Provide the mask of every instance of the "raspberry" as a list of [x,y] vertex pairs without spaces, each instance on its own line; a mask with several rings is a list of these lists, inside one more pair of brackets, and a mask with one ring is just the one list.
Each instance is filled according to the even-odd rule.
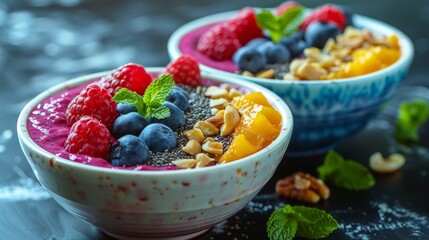
[[292,1],[287,1],[285,2],[284,2],[276,8],[275,12],[277,16],[278,16],[282,15],[285,11],[293,7],[295,7],[302,6],[296,2]]
[[251,8],[247,7],[242,9],[235,17],[228,22],[228,27],[234,31],[238,38],[242,46],[246,45],[251,39],[263,37],[263,33],[262,29],[258,26],[255,11]]
[[331,4],[326,4],[315,9],[308,15],[306,17],[300,27],[302,30],[306,30],[306,29],[310,23],[318,21],[318,22],[322,22],[324,23],[329,22],[334,24],[338,26],[341,30],[344,29],[347,20],[345,15],[343,11],[339,8]]
[[110,142],[111,138],[108,129],[98,120],[92,117],[84,116],[74,123],[71,128],[67,138],[65,142],[65,147],[66,151],[76,154],[86,154],[95,157],[106,158],[109,154]]
[[112,97],[106,89],[102,88],[96,84],[90,84],[81,91],[80,94],[73,98],[73,99],[68,106],[66,112],[66,118],[67,122],[71,125],[76,122],[82,117],[86,115],[95,118],[99,120],[110,130],[114,122],[118,115],[116,108],[116,103],[112,101]]
[[207,56],[212,59],[217,60],[226,60],[231,59],[236,50],[238,50],[241,46],[240,42],[235,32],[225,24],[221,24],[213,27],[208,31],[203,34],[200,38],[197,44],[197,50],[201,53]]
[[100,86],[108,90],[108,91],[113,97],[117,91],[122,88],[126,88],[137,93],[143,96],[143,94],[152,81],[152,76],[146,72],[145,68],[141,65],[132,63],[129,63],[114,70],[108,75],[102,78],[99,83]]
[[174,61],[169,63],[166,68],[165,73],[167,74],[171,74],[176,84],[180,84],[189,85],[194,87],[200,85],[201,81],[201,76],[199,66],[197,61],[192,57],[188,55],[183,55]]

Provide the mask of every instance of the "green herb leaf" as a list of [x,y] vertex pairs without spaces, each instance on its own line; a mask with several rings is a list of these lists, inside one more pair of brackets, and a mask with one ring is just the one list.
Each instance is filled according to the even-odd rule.
[[304,238],[315,239],[326,237],[338,228],[338,223],[332,216],[324,211],[319,209],[301,206],[295,206],[285,205],[284,207],[275,210],[271,215],[267,223],[267,234],[270,240],[286,240],[293,239],[295,236]]
[[317,169],[320,179],[330,182],[336,186],[352,190],[363,190],[368,189],[374,186],[375,180],[373,176],[365,166],[357,162],[350,160],[346,160],[340,155],[334,151],[331,150],[325,157],[323,165],[319,166]]
[[143,99],[144,103],[148,106],[153,109],[155,109],[162,105],[168,95],[173,88],[174,86],[174,81],[172,75],[163,75],[154,80],[147,88],[144,94]]
[[120,89],[112,98],[112,100],[118,103],[125,103],[134,105],[139,113],[145,117],[145,118],[154,117],[158,119],[162,119],[170,116],[170,112],[168,108],[162,105],[167,97],[174,86],[174,81],[172,75],[162,75],[153,81],[147,88],[143,96],[141,96],[138,94],[125,88]]
[[419,135],[418,130],[423,123],[428,119],[429,115],[429,104],[427,101],[419,99],[419,100],[410,101],[406,101],[402,102],[399,109],[399,113],[398,118],[396,122],[395,134],[395,138],[400,142],[404,143],[409,142],[416,142],[420,139]]
[[294,206],[293,209],[296,215],[300,215],[305,221],[302,220],[298,222],[297,236],[299,237],[311,239],[317,239],[326,237],[338,228],[338,223],[331,215],[320,209],[301,206]]
[[287,215],[293,212],[291,205],[287,205],[282,208],[277,209],[272,213],[267,223],[267,234],[270,240],[291,240],[295,237],[298,226],[298,222],[293,218]]
[[283,36],[287,36],[295,32],[298,28],[303,20],[304,12],[303,8],[299,6],[295,6],[297,7],[292,7],[285,11],[282,15],[278,16],[274,15],[271,11],[266,10],[262,10],[261,12],[256,15],[256,19],[259,26],[263,29],[268,31],[272,41],[276,43],[280,41]]
[[121,88],[112,98],[112,100],[118,103],[131,104],[135,106],[137,110],[140,114],[145,115],[146,113],[146,107],[141,96],[135,92],[132,91],[126,88]]

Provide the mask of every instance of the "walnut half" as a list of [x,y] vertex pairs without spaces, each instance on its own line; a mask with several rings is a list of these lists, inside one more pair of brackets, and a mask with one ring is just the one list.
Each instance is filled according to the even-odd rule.
[[279,196],[309,203],[316,203],[320,201],[320,199],[328,199],[330,194],[330,190],[324,183],[324,182],[308,174],[300,172],[297,172],[291,176],[278,180],[276,186],[276,192]]

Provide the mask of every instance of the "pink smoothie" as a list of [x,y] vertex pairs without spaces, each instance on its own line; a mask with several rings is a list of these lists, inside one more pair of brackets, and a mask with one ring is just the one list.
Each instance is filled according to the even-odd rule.
[[58,156],[76,162],[101,167],[118,169],[139,170],[137,171],[150,170],[174,170],[179,168],[174,166],[158,167],[154,167],[146,165],[140,165],[126,168],[113,166],[105,159],[79,154],[71,154],[65,150],[64,145],[70,128],[66,121],[65,112],[69,103],[70,103],[74,96],[78,95],[86,85],[82,85],[64,90],[45,100],[34,108],[27,120],[27,128],[30,136],[38,145],[47,151]]
[[216,61],[200,53],[196,48],[199,38],[209,29],[215,25],[220,23],[215,23],[209,25],[198,28],[190,32],[183,36],[184,37],[180,40],[179,47],[180,51],[184,54],[187,54],[192,56],[200,62],[200,63],[209,67],[228,72],[234,73],[238,71],[238,67],[230,60]]

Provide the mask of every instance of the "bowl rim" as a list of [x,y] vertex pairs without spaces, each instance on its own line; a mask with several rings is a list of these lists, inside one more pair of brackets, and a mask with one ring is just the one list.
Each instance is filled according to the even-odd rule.
[[[388,24],[376,19],[357,14],[353,14],[353,20],[355,24],[365,26],[370,25],[374,25],[378,28],[382,28],[395,33],[398,37],[401,48],[401,56],[396,62],[385,68],[374,72],[359,76],[339,79],[325,80],[313,80],[297,81],[291,80],[265,79],[245,76],[217,69],[200,63],[200,68],[204,71],[212,72],[237,78],[259,84],[266,85],[270,85],[274,87],[279,86],[284,86],[288,84],[307,85],[323,85],[335,83],[338,84],[343,84],[359,82],[366,79],[377,78],[391,74],[397,68],[411,62],[414,55],[414,47],[410,38],[400,30]],[[189,22],[176,29],[170,37],[167,46],[168,52],[171,59],[176,59],[182,55],[179,46],[181,40],[188,32],[204,26],[229,19],[239,12],[241,10],[232,10],[234,11],[229,11],[217,13],[196,19]],[[261,9],[256,7],[253,9]]]
[[[71,167],[89,171],[118,174],[127,175],[146,175],[151,176],[164,175],[179,176],[184,174],[189,175],[189,173],[202,173],[236,167],[252,159],[257,159],[270,151],[277,148],[285,141],[290,141],[293,129],[293,117],[290,108],[281,98],[271,91],[263,87],[253,83],[238,82],[233,78],[226,76],[221,76],[210,73],[202,73],[202,77],[207,80],[222,83],[226,83],[235,85],[249,89],[253,91],[260,91],[266,96],[268,101],[279,111],[282,116],[282,122],[280,134],[271,144],[255,153],[241,159],[236,160],[232,162],[217,165],[205,168],[191,169],[163,170],[140,170],[118,169],[109,168],[81,163],[72,161],[68,159],[57,156],[44,149],[32,140],[27,130],[27,119],[33,108],[49,97],[67,88],[76,86],[82,83],[97,79],[110,73],[112,71],[104,71],[85,75],[71,79],[53,86],[40,93],[30,100],[21,110],[17,120],[17,135],[22,149],[25,145],[37,154],[48,159],[55,158],[56,164],[60,163]],[[161,73],[166,69],[163,67],[145,67],[147,73]]]

